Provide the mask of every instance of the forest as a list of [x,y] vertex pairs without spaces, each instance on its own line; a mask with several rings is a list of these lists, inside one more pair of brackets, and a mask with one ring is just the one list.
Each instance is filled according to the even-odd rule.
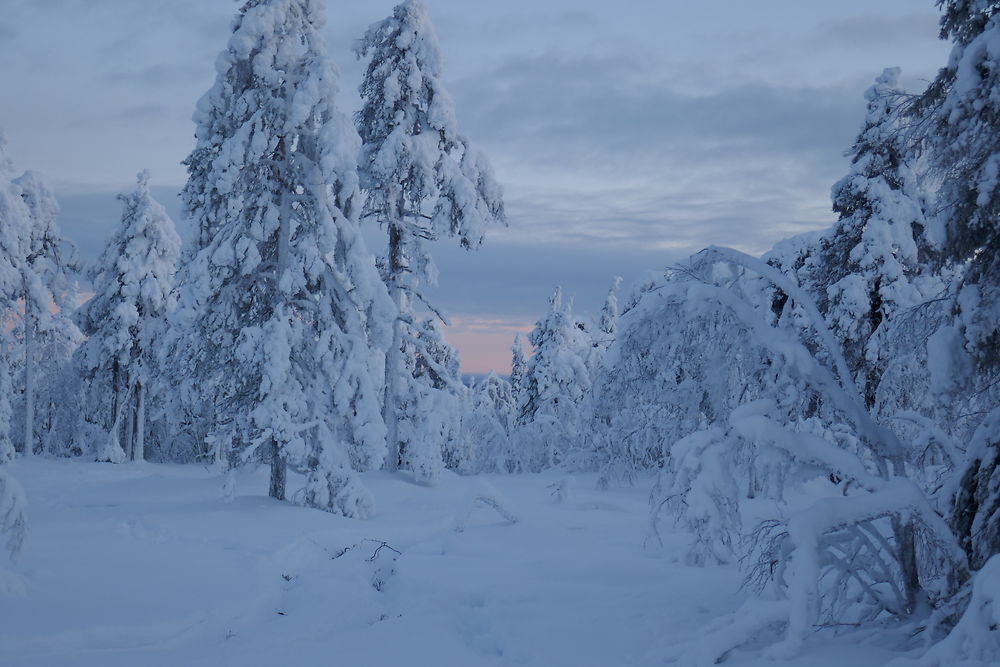
[[[246,513],[205,533],[253,536],[255,522],[307,521],[350,543],[313,541],[327,556],[288,555],[279,567],[285,585],[308,572],[318,582],[301,614],[350,625],[348,606],[374,603],[337,592],[318,566],[362,551],[343,576],[363,576],[378,597],[408,556],[403,537],[371,540],[367,526],[396,511],[401,531],[443,521],[392,484],[434,495],[454,514],[442,551],[485,525],[528,531],[516,550],[544,550],[546,532],[529,521],[573,502],[591,512],[627,508],[592,530],[626,541],[651,578],[665,562],[675,578],[718,575],[733,592],[681,640],[647,644],[616,664],[843,664],[822,646],[861,643],[868,664],[980,667],[1000,662],[1000,1],[939,0],[941,37],[953,45],[950,57],[923,91],[906,91],[898,68],[886,68],[864,93],[866,107],[841,180],[832,185],[833,228],[784,239],[761,257],[714,245],[663,269],[655,280],[629,287],[614,279],[599,318],[575,315],[572,300],[557,287],[531,333],[511,341],[512,371],[467,381],[446,338],[449,319],[428,292],[437,280],[434,246],[449,244],[474,251],[507,221],[502,188],[487,157],[458,127],[433,26],[421,0],[405,0],[357,40],[356,53],[365,65],[360,109],[351,115],[337,107],[338,76],[323,43],[323,0],[246,0],[216,63],[216,84],[193,104],[196,133],[181,197],[191,233],[182,240],[144,171],[120,202],[121,220],[98,260],[85,268],[60,230],[58,197],[40,173],[16,170],[0,139],[0,533],[0,663],[16,664],[113,664],[80,639],[41,653],[7,624],[37,587],[31,563],[57,536],[33,538],[33,483],[70,495],[84,474],[100,489],[126,483],[137,499],[175,474],[179,501],[197,474],[218,500],[198,500],[206,517],[222,505]],[[563,664],[508,632],[506,647],[481,664]],[[480,664],[462,654],[428,662],[436,646],[427,638],[415,664]],[[673,602],[641,600],[642,621],[654,624]],[[205,664],[257,664],[254,654],[208,654]],[[556,645],[566,664],[615,664],[571,650]],[[197,653],[208,635],[166,634]],[[378,228],[385,244],[376,257],[361,232]],[[129,655],[127,664],[177,664],[171,658]],[[150,577],[126,551],[121,571]],[[487,559],[515,545],[498,536]],[[588,557],[567,546],[560,563]]]

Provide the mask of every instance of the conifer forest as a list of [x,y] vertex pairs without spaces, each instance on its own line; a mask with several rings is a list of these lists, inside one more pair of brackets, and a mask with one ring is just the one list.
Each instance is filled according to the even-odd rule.
[[[358,77],[343,75],[329,53],[341,3],[327,0],[239,0],[228,31],[212,32],[215,80],[200,99],[182,100],[194,124],[177,201],[164,199],[148,164],[127,165],[136,178],[118,199],[100,252],[86,258],[60,224],[66,214],[58,182],[30,169],[32,136],[0,143],[0,665],[330,665],[737,666],[983,667],[1000,665],[1000,1],[922,0],[949,52],[930,79],[911,79],[891,63],[866,63],[876,76],[853,90],[856,135],[841,146],[823,229],[774,236],[769,251],[752,253],[736,232],[728,244],[704,239],[693,254],[667,254],[641,279],[606,275],[592,314],[557,279],[534,286],[541,312],[503,345],[511,366],[472,375],[450,341],[452,321],[439,282],[461,291],[463,276],[438,271],[434,258],[459,251],[472,257],[497,234],[521,234],[525,210],[473,132],[445,77],[452,60],[433,28],[440,3],[404,0],[359,34],[346,36]],[[522,102],[554,116],[569,133],[573,109]],[[5,84],[0,109],[27,99]],[[451,14],[476,15],[478,3],[453,4]],[[513,80],[496,77],[494,95]]]

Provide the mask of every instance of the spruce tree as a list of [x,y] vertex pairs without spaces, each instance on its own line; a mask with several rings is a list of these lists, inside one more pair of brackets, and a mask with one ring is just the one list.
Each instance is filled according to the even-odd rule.
[[80,268],[74,246],[64,238],[56,222],[60,208],[51,189],[40,174],[29,171],[14,180],[29,213],[31,230],[25,263],[23,305],[23,318],[15,331],[22,348],[18,411],[24,418],[15,423],[16,440],[22,442],[22,450],[27,456],[37,449],[51,449],[46,443],[55,443],[56,415],[70,406],[63,405],[72,398],[67,393],[70,357],[83,338],[72,317],[78,305],[76,275]]
[[27,530],[23,489],[7,470],[7,465],[14,458],[15,449],[10,437],[12,413],[11,404],[12,387],[11,358],[13,347],[11,328],[20,316],[18,302],[23,293],[25,272],[30,270],[26,263],[30,246],[31,214],[22,195],[22,189],[13,182],[13,167],[7,155],[6,136],[0,131],[0,317],[3,325],[0,329],[0,533],[5,535],[5,545],[12,559],[20,553]]
[[602,311],[598,331],[599,341],[603,349],[606,349],[614,339],[618,324],[618,320],[620,315],[619,302],[619,294],[622,283],[622,277],[615,277],[609,290]]
[[308,482],[298,499],[309,505],[354,516],[371,514],[373,503],[353,471],[380,466],[385,453],[385,432],[379,406],[387,328],[395,313],[357,227],[357,138],[349,122],[335,107],[336,78],[322,39],[322,4],[317,0],[249,0],[239,11],[229,43],[217,62],[217,82],[197,105],[197,146],[185,162],[190,176],[182,194],[187,212],[197,229],[180,274],[181,304],[167,354],[173,357],[171,376],[181,388],[173,412],[176,425],[196,415],[217,457],[235,465],[260,459],[271,464],[270,496],[284,500],[288,465],[305,474]]
[[923,232],[927,225],[916,167],[917,153],[911,136],[904,129],[913,120],[906,115],[909,98],[899,86],[899,68],[887,68],[865,94],[868,105],[865,122],[850,152],[851,172],[832,187],[833,210],[840,215],[837,224],[821,237],[798,271],[803,285],[812,292],[832,332],[839,338],[849,367],[869,409],[875,405],[879,383],[892,354],[892,330],[900,317],[940,288],[936,281],[925,279],[931,257]]
[[[360,90],[364,106],[356,115],[356,124],[363,142],[359,162],[361,186],[368,193],[363,216],[379,221],[388,231],[388,250],[382,264],[384,277],[400,316],[393,323],[391,344],[386,357],[383,414],[388,433],[387,469],[425,467],[430,460],[440,459],[443,445],[438,434],[422,433],[420,425],[412,422],[410,409],[429,388],[419,377],[417,358],[431,356],[425,351],[429,340],[423,335],[414,314],[418,309],[441,314],[424,295],[423,287],[436,281],[436,274],[427,244],[444,236],[455,237],[463,248],[473,249],[481,245],[487,226],[504,222],[502,194],[487,160],[458,131],[452,101],[441,81],[441,57],[435,34],[420,0],[408,0],[394,7],[392,16],[371,26],[357,46],[358,58],[370,58]],[[431,481],[424,473],[414,470],[418,478]],[[446,389],[430,387],[435,393]]]
[[87,339],[76,356],[81,379],[78,400],[80,414],[77,438],[82,445],[88,441],[99,461],[144,460],[148,392],[164,321],[175,305],[174,276],[180,249],[180,240],[166,211],[150,194],[148,171],[138,174],[136,189],[131,194],[118,196],[123,204],[122,220],[90,272],[95,295],[77,313],[78,322]]
[[511,347],[512,359],[510,381],[513,401],[516,407],[523,386],[527,363],[524,350],[524,337],[522,333],[518,332],[515,337]]
[[579,434],[580,407],[592,384],[590,369],[587,364],[593,344],[592,336],[572,315],[572,301],[564,302],[561,289],[557,287],[550,300],[548,313],[539,321],[527,337],[535,351],[526,363],[517,402],[517,421],[522,441],[519,447],[535,452],[529,456],[534,460],[528,467],[535,469],[560,463]]
[[24,293],[25,276],[28,270],[26,260],[30,243],[31,218],[20,189],[13,181],[14,175],[13,166],[7,154],[6,136],[0,131],[0,312],[3,318],[3,325],[0,329],[0,463],[6,463],[13,459],[16,450],[10,438],[12,412],[11,397],[13,393],[12,381],[12,357],[15,352],[13,339],[10,333],[21,317],[18,301]]
[[968,444],[962,478],[956,489],[953,523],[973,568],[982,567],[991,556],[1000,553],[1000,407],[1000,248],[1000,3],[984,0],[942,0],[942,36],[955,42],[948,66],[942,69],[923,97],[923,109],[930,116],[932,163],[941,177],[935,233],[940,247],[940,263],[958,275],[951,288],[951,319],[930,339],[930,365],[941,404],[961,404],[965,417],[958,426],[958,435]]

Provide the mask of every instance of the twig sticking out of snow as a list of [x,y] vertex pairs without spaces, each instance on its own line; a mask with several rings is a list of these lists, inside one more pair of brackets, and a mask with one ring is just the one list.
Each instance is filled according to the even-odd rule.
[[387,549],[393,552],[398,556],[402,555],[402,553],[391,546],[387,543],[383,541],[376,548],[372,555],[368,560],[370,562],[374,562],[378,557],[382,549]]
[[[402,555],[401,551],[382,540],[367,538],[357,543],[338,549],[334,551],[318,543],[314,540],[309,541],[327,553],[331,560],[338,560],[349,553],[353,555],[348,559],[356,563],[363,563],[364,567],[370,569],[370,583],[375,590],[381,592],[390,578],[397,574],[396,563]],[[371,556],[365,556],[368,552],[372,547]]]
[[[390,578],[396,574],[396,562],[403,553],[392,547],[383,541],[369,540],[364,540],[363,543],[374,542],[378,542],[378,544],[370,557],[365,560],[372,565],[371,580],[371,584],[375,590],[381,592]],[[380,555],[385,551],[390,552],[386,558]]]
[[567,477],[548,485],[547,488],[551,489],[551,495],[554,503],[561,504],[566,503],[572,496],[572,479]]

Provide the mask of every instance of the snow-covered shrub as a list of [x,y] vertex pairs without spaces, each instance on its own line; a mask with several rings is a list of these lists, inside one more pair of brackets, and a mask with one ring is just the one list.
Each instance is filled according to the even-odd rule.
[[[689,268],[671,270],[657,286],[646,288],[638,302],[622,314],[615,340],[604,359],[587,405],[586,419],[593,467],[601,472],[601,484],[632,484],[645,472],[662,467],[673,443],[725,417],[742,402],[756,398],[767,366],[759,348],[748,343],[747,327],[726,310],[685,298],[683,289],[674,289],[690,281]],[[754,289],[753,285],[737,283],[735,289]]]
[[690,532],[693,541],[686,555],[687,562],[694,565],[730,563],[734,558],[735,547],[740,535],[739,493],[730,462],[735,446],[725,429],[718,427],[711,427],[682,438],[671,446],[667,467],[661,472],[651,495],[651,527],[655,535],[661,509],[666,509]]
[[[772,265],[731,250],[713,248],[696,255],[685,271],[676,271],[645,295],[623,317],[618,339],[609,356],[608,369],[636,342],[641,342],[621,366],[636,369],[600,387],[620,391],[607,401],[608,424],[615,426],[611,406],[644,407],[658,409],[654,418],[621,422],[622,442],[635,437],[634,430],[648,428],[658,435],[662,468],[651,502],[653,523],[666,508],[695,535],[688,557],[691,562],[724,562],[739,555],[755,565],[748,574],[789,604],[787,649],[795,650],[814,624],[866,622],[884,616],[907,616],[926,604],[937,604],[953,593],[965,570],[965,555],[921,488],[908,479],[909,448],[873,416],[855,382],[854,374],[810,295]],[[777,512],[762,527],[746,526],[757,541],[741,542],[740,497],[768,499]],[[713,353],[716,337],[732,344]],[[785,296],[776,309],[771,296],[779,291]],[[694,379],[685,387],[679,378]]]

